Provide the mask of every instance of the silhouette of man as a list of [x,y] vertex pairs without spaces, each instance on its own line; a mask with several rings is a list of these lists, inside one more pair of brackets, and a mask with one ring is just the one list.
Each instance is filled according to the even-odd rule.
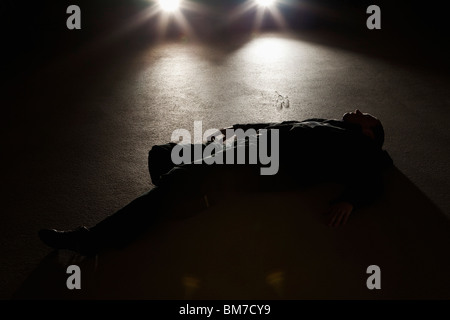
[[[381,123],[375,116],[355,110],[344,114],[341,120],[311,119],[300,121],[287,121],[279,123],[235,124],[232,129],[279,130],[279,170],[275,176],[260,176],[259,171],[260,165],[191,164],[185,165],[175,165],[171,160],[171,152],[176,144],[172,143],[153,147],[149,153],[149,170],[152,181],[155,187],[91,228],[81,227],[75,230],[63,231],[44,229],[39,231],[39,236],[44,243],[56,249],[69,249],[84,255],[93,255],[106,248],[119,247],[130,242],[161,218],[169,205],[174,202],[198,209],[209,204],[208,195],[215,187],[220,186],[220,180],[232,178],[231,188],[254,187],[261,189],[296,186],[328,181],[340,182],[345,186],[345,192],[331,203],[329,211],[330,216],[329,225],[333,227],[345,225],[351,214],[359,207],[370,204],[380,195],[383,189],[382,170],[393,163],[391,158],[382,148],[384,141],[384,131]],[[198,203],[193,205],[198,198]]]

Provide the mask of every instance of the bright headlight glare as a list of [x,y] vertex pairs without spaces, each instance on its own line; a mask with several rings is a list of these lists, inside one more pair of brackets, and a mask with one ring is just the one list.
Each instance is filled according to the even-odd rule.
[[178,9],[180,4],[180,0],[159,0],[159,4],[163,11],[172,12]]
[[270,6],[274,4],[276,0],[256,0],[256,3],[260,6],[266,7]]

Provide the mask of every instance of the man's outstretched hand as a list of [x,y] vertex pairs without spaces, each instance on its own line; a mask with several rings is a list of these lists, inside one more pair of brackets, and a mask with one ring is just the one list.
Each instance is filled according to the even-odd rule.
[[329,211],[330,217],[330,219],[328,225],[329,226],[333,227],[337,227],[345,225],[349,217],[353,210],[353,206],[351,203],[347,202],[340,202],[332,205]]

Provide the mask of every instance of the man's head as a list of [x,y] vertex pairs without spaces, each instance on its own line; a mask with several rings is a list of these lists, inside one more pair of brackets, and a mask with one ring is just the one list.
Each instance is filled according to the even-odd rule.
[[350,123],[359,125],[361,127],[361,131],[364,135],[368,136],[374,140],[377,145],[381,148],[384,142],[384,130],[382,125],[380,121],[375,117],[367,113],[362,113],[357,109],[353,112],[348,112],[343,115],[343,121]]

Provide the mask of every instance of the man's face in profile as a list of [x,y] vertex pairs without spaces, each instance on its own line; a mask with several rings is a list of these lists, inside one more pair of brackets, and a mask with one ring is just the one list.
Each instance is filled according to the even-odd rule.
[[357,109],[353,112],[348,112],[343,115],[343,121],[350,123],[356,124],[360,125],[362,129],[362,133],[374,139],[374,135],[372,129],[374,127],[380,123],[378,119],[375,117],[367,113],[362,113]]

